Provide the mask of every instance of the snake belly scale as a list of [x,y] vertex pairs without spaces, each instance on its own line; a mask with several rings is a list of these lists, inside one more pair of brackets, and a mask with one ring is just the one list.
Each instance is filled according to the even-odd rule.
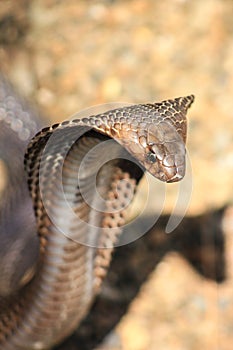
[[132,105],[85,118],[66,121],[41,130],[29,143],[25,156],[25,167],[28,177],[28,184],[34,207],[40,250],[34,276],[21,287],[8,295],[0,296],[0,349],[50,349],[74,331],[82,319],[86,315],[107,271],[114,246],[125,222],[128,200],[133,196],[144,171],[147,170],[158,179],[168,182],[179,181],[185,174],[186,113],[195,98],[191,95],[153,104]]

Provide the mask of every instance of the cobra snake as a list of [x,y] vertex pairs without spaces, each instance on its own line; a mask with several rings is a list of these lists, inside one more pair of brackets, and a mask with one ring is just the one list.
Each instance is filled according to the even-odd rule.
[[[94,298],[98,292],[109,265],[112,251],[126,221],[127,207],[145,170],[161,181],[172,182],[181,180],[185,173],[186,112],[194,100],[194,95],[167,100],[157,103],[126,106],[88,117],[66,121],[41,130],[32,138],[33,134],[40,126],[39,118],[13,90],[4,77],[0,78],[0,157],[6,168],[8,181],[1,196],[0,249],[0,349],[49,349],[63,340],[73,332],[87,313]],[[29,141],[24,159],[30,198],[22,165],[24,149]]]

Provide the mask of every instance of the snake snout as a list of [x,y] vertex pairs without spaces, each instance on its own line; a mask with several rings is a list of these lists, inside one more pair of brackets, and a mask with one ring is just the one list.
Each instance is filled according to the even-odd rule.
[[178,182],[179,181],[183,179],[181,178],[183,178],[185,174],[185,170],[184,169],[186,168],[178,169],[176,167],[175,175],[171,177],[170,177],[165,181],[168,183]]

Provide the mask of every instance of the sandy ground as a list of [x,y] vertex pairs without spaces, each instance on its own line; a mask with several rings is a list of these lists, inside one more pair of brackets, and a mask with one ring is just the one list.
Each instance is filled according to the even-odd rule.
[[[40,106],[42,112],[54,122],[66,119],[83,109],[94,105],[112,102],[150,102],[193,93],[197,98],[189,114],[188,155],[191,161],[184,189],[192,188],[190,202],[184,198],[183,206],[178,213],[182,215],[186,208],[188,214],[193,216],[232,202],[233,142],[232,104],[233,84],[233,21],[233,2],[218,0],[174,0],[155,1],[151,0],[113,1],[85,1],[25,0],[20,2],[8,1],[0,3],[0,58],[1,66],[22,93]],[[220,285],[202,277],[177,253],[169,253],[157,266],[115,331],[100,349],[109,350],[187,350],[206,349],[231,350],[233,342],[233,268],[232,211],[226,213],[224,224],[226,242],[227,280]],[[179,185],[167,188],[165,212],[171,212],[180,189]],[[161,188],[157,183],[152,185],[155,195],[150,206],[150,215],[161,201]],[[144,198],[143,189],[138,204]]]

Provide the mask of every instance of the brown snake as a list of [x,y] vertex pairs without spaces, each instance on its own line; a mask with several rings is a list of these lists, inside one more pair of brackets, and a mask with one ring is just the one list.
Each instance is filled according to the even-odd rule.
[[[191,95],[153,104],[144,104],[128,106],[85,118],[68,121],[43,129],[30,142],[25,155],[25,165],[37,223],[37,230],[40,241],[40,250],[38,263],[30,261],[24,264],[20,261],[20,274],[14,276],[15,284],[11,284],[12,274],[4,267],[9,257],[3,248],[0,249],[1,256],[0,267],[4,273],[0,279],[0,349],[49,349],[72,333],[87,313],[106,273],[111,257],[111,253],[126,218],[126,209],[129,200],[133,195],[145,169],[161,181],[172,182],[179,181],[185,174],[186,113],[195,98]],[[28,215],[29,226],[22,230],[29,232],[22,243],[20,259],[24,253],[26,258],[26,248],[34,250],[32,255],[36,256],[36,242],[28,248],[35,225],[25,188],[20,191],[19,200]],[[14,118],[9,121],[6,116],[11,107],[9,100],[6,104],[6,94],[2,98],[0,88],[0,135],[2,139],[11,128],[18,133],[24,129],[18,125]],[[7,200],[18,193],[13,193],[1,203],[1,218],[10,216],[5,208]],[[15,175],[8,189],[17,186],[26,187]],[[8,165],[10,153],[2,152],[0,156]],[[14,241],[9,240],[5,247],[10,249]],[[1,230],[11,226],[6,223],[0,225]],[[30,127],[25,141],[31,136],[32,127]],[[16,230],[22,223],[15,223]],[[21,134],[21,140],[18,147],[24,142]],[[9,165],[9,174],[13,171]],[[18,172],[18,177],[24,176]],[[35,273],[32,279],[32,273],[35,269]]]

